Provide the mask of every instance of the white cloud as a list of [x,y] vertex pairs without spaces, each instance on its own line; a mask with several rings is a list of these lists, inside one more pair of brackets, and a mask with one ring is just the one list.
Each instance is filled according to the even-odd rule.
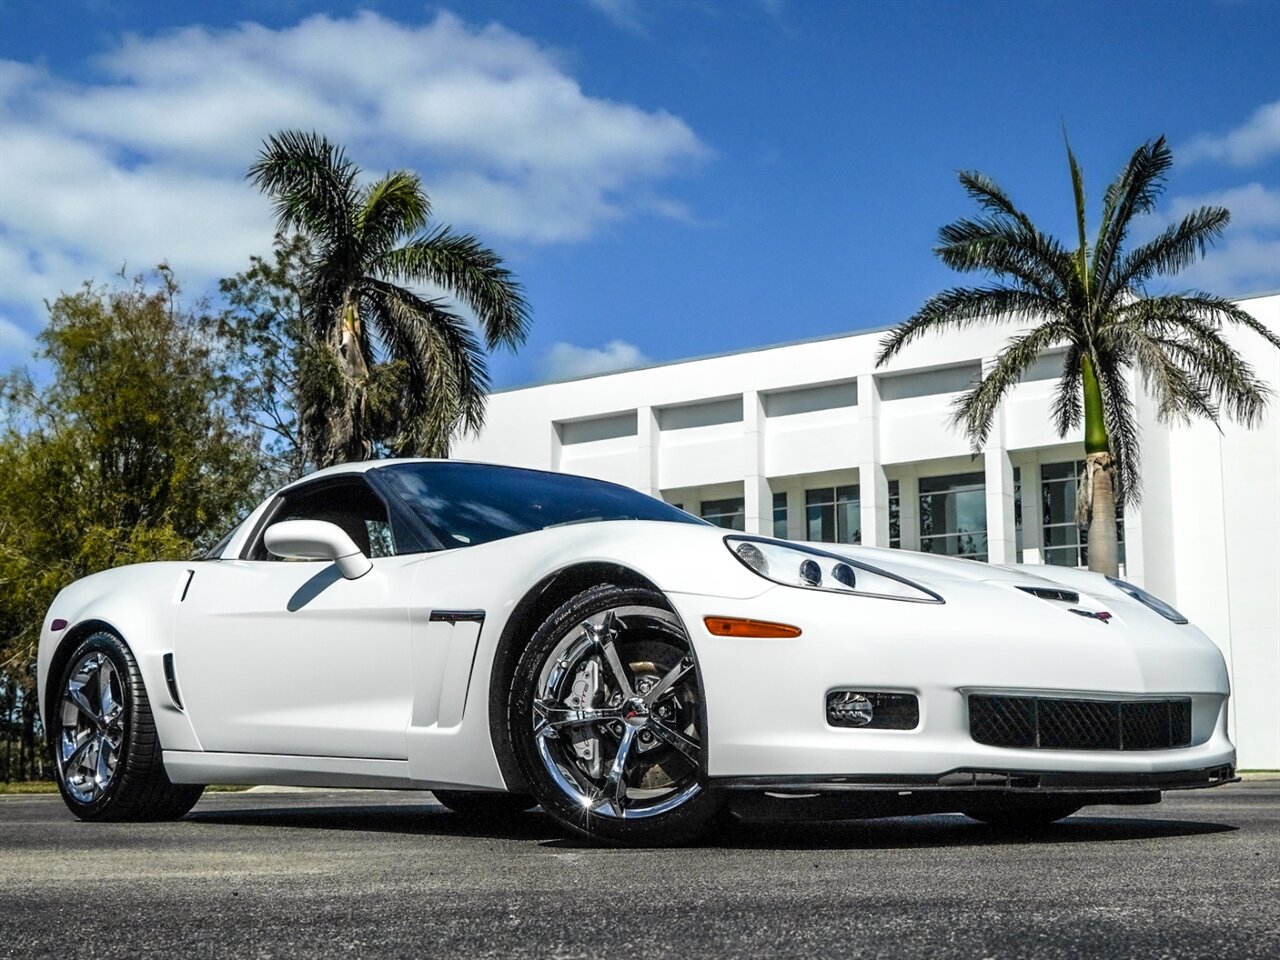
[[0,372],[27,363],[37,346],[34,336],[6,317],[0,314]]
[[1221,240],[1207,251],[1204,257],[1176,275],[1162,279],[1159,283],[1170,289],[1199,288],[1224,296],[1241,296],[1280,288],[1280,192],[1256,182],[1204,194],[1174,196],[1159,210],[1135,223],[1134,242],[1144,242],[1199,207],[1207,205],[1226,207],[1231,214],[1231,222]]
[[609,342],[602,348],[583,347],[565,342],[554,343],[541,362],[542,375],[547,379],[556,380],[586,376],[646,365],[652,361],[636,346],[618,338]]
[[249,255],[269,248],[272,227],[269,205],[243,179],[265,136],[284,128],[317,129],[347,147],[351,157],[372,174],[403,166],[421,172],[438,218],[475,231],[491,243],[571,241],[588,237],[602,224],[632,215],[677,211],[653,202],[654,183],[707,157],[709,152],[685,122],[667,112],[590,96],[565,69],[557,53],[496,24],[476,28],[446,12],[423,24],[402,24],[366,11],[345,19],[315,16],[278,30],[247,22],[225,30],[192,27],[154,36],[127,35],[94,61],[100,82],[70,82],[37,65],[0,60],[0,301],[29,310],[89,277],[106,279],[128,259],[131,272],[167,260],[193,291],[244,266]]
[[1249,166],[1280,153],[1280,100],[1260,107],[1241,125],[1223,134],[1200,133],[1173,152],[1180,162],[1187,163],[1203,160],[1224,161],[1235,166]]
[[617,26],[625,30],[639,34],[644,34],[646,30],[642,17],[640,5],[636,0],[588,0],[591,6],[598,10]]
[[1171,198],[1168,206],[1167,217],[1168,222],[1179,220],[1197,208],[1205,205],[1225,207],[1231,213],[1231,226],[1235,228],[1280,226],[1280,190],[1272,190],[1256,181],[1248,184],[1212,193],[1194,196],[1178,196]]
[[1280,238],[1242,234],[1213,249],[1200,261],[1164,282],[1170,289],[1199,288],[1221,296],[1241,296],[1280,289]]

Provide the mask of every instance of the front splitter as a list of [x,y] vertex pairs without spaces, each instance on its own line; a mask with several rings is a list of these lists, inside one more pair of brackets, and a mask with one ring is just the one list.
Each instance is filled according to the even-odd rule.
[[1239,781],[1231,764],[1198,769],[1155,773],[1098,773],[960,769],[936,776],[860,776],[838,777],[775,776],[711,778],[708,785],[729,792],[731,809],[743,819],[804,819],[831,820],[963,811],[967,807],[1031,797],[1063,797],[1084,804],[1150,804],[1160,802],[1162,791],[1207,788]]

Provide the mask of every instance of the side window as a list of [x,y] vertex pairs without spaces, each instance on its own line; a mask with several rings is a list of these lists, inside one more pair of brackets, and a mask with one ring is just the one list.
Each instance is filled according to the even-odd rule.
[[[385,505],[361,477],[325,481],[287,494],[284,503],[271,520],[271,524],[289,520],[309,519],[330,522],[342,528],[365,555],[372,558],[396,555],[396,541]],[[251,558],[255,560],[278,560],[267,549],[260,538]]]

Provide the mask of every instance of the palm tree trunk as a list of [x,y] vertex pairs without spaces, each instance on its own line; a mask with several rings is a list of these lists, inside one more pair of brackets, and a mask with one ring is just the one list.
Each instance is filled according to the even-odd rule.
[[1088,531],[1088,564],[1090,571],[1118,577],[1118,542],[1115,505],[1114,468],[1105,423],[1101,391],[1090,356],[1082,358],[1082,375],[1084,399],[1086,466],[1081,481],[1078,498],[1077,521],[1083,529]]
[[367,459],[372,455],[372,444],[368,442],[365,419],[369,369],[364,356],[363,331],[357,305],[349,299],[344,299],[331,341],[342,380],[342,403],[334,406],[328,414],[328,435],[323,454],[318,458],[320,467]]

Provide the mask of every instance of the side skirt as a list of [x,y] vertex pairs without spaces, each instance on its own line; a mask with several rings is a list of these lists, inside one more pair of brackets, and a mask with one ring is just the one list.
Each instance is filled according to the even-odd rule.
[[427,789],[409,779],[408,761],[205,752],[165,750],[163,756],[167,774],[173,783],[222,783],[227,784],[386,788],[395,789]]

